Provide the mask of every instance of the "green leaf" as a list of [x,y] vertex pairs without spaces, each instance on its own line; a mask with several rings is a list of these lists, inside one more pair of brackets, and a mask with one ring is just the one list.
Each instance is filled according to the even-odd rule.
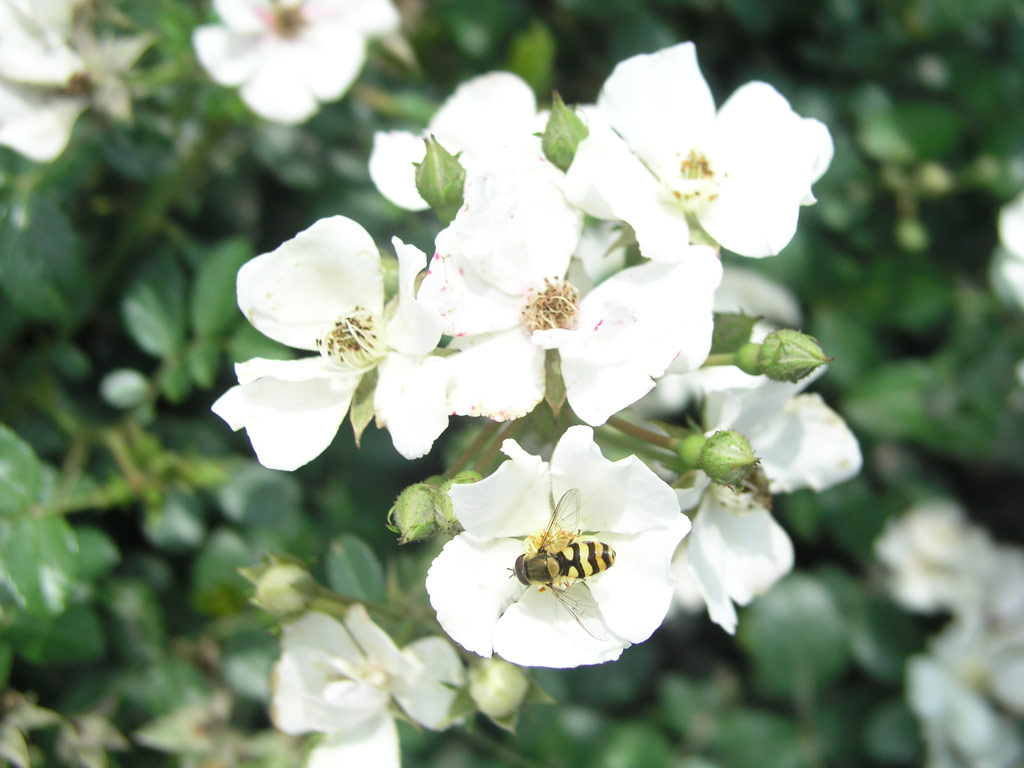
[[157,380],[162,394],[172,403],[182,403],[192,390],[192,381],[191,368],[188,360],[177,358],[171,364],[163,366],[160,371]]
[[0,205],[0,287],[12,305],[27,317],[43,320],[69,321],[74,319],[85,306],[92,284],[84,268],[81,242],[70,221],[54,201],[46,197],[35,197],[25,206],[13,204],[8,200]]
[[249,590],[247,583],[236,569],[251,565],[259,560],[259,555],[251,550],[246,541],[234,531],[222,528],[211,535],[195,560],[192,571],[192,603],[197,610],[210,615],[227,615],[242,610],[246,604]]
[[0,524],[0,577],[9,583],[19,604],[32,614],[44,616],[60,613],[66,606],[69,595],[74,588],[79,548],[74,531],[63,517],[52,517],[24,519]]
[[738,349],[749,341],[754,327],[760,317],[734,313],[723,313],[715,312],[714,316],[714,327],[712,341],[711,354],[728,354],[735,353]]
[[847,624],[830,592],[817,580],[809,576],[794,574],[780,582],[753,603],[740,622],[738,640],[753,660],[756,685],[766,694],[789,698],[804,697],[822,688],[844,669],[849,659]]
[[507,65],[507,69],[523,78],[536,93],[544,93],[550,90],[553,68],[557,46],[556,39],[548,27],[541,20],[534,18],[527,29],[517,35],[510,44]]
[[110,619],[110,637],[115,648],[127,659],[151,665],[165,652],[167,640],[162,608],[156,595],[150,586],[141,580],[120,578],[112,581],[102,595],[103,604]]
[[77,572],[80,577],[89,580],[93,580],[97,577],[104,574],[114,567],[120,560],[120,553],[116,545],[110,537],[99,529],[89,526],[77,526],[74,530],[78,542],[79,550],[77,561]]
[[171,257],[165,255],[149,260],[123,296],[121,307],[123,322],[128,333],[140,348],[154,357],[170,357],[182,351],[186,337],[185,296],[185,279],[179,266]]
[[206,532],[206,527],[201,503],[196,495],[189,491],[174,489],[167,494],[160,506],[147,509],[143,524],[143,529],[146,536],[153,544],[162,549],[173,552],[187,551],[195,548],[202,542]]
[[901,765],[920,764],[922,746],[918,736],[919,728],[916,720],[904,700],[893,699],[875,708],[868,717],[863,732],[863,741],[866,752],[874,760],[880,763]]
[[100,622],[95,612],[87,606],[76,604],[57,616],[42,618],[19,611],[5,631],[5,638],[19,656],[35,664],[48,665],[65,665],[93,661],[104,654],[104,639]]
[[326,557],[327,583],[334,591],[357,600],[375,602],[384,602],[385,592],[383,567],[370,547],[361,539],[350,534],[344,534],[333,541]]
[[25,513],[35,503],[39,502],[42,489],[42,466],[31,447],[9,428],[0,423],[0,519]]
[[545,400],[551,409],[553,416],[557,419],[567,397],[566,390],[560,367],[560,356],[557,349],[548,349],[545,354],[544,364],[545,376]]
[[202,337],[213,337],[222,335],[231,329],[242,317],[236,298],[236,277],[241,266],[253,257],[252,247],[246,240],[232,239],[220,243],[201,258],[192,289],[191,302],[191,324],[195,333]]
[[373,418],[375,413],[374,398],[378,375],[377,369],[375,368],[363,375],[358,385],[352,399],[349,412],[349,418],[353,431],[356,448],[360,447],[362,434]]
[[200,387],[209,388],[214,384],[219,368],[221,354],[218,346],[211,342],[204,340],[199,340],[189,346],[186,359],[186,367],[193,382]]
[[741,710],[723,715],[714,734],[713,741],[715,752],[723,758],[723,764],[729,768],[805,768],[807,764],[795,724],[784,718],[774,714],[752,710]]
[[4,690],[7,687],[12,666],[13,658],[13,651],[8,644],[0,644],[0,690]]
[[265,468],[255,462],[246,461],[239,464],[232,472],[226,483],[217,492],[217,500],[225,517],[233,522],[246,527],[273,526],[283,518],[301,517],[302,490],[294,475]]

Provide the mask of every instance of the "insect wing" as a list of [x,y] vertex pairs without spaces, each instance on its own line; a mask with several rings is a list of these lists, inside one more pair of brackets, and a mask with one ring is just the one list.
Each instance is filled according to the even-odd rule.
[[566,491],[555,505],[548,523],[537,547],[538,551],[544,550],[554,539],[557,534],[563,531],[574,535],[578,530],[581,506],[581,499],[579,490],[574,488]]
[[[596,640],[603,641],[609,640],[609,636],[603,621],[598,613],[595,613],[596,607],[592,598],[587,602],[594,606],[591,610],[587,610],[583,602],[565,591],[552,588],[551,591],[564,609],[571,615],[584,631]],[[588,598],[590,593],[584,593]]]

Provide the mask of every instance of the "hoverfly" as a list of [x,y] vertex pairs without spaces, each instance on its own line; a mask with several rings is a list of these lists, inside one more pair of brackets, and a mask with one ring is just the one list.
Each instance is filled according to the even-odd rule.
[[600,640],[607,639],[603,629],[585,614],[580,601],[567,593],[576,582],[612,567],[615,561],[615,552],[609,545],[593,540],[575,540],[579,534],[580,494],[579,489],[570,489],[564,493],[555,506],[545,530],[540,536],[530,537],[527,552],[518,556],[512,570],[522,585],[538,587],[540,592],[550,588],[556,599],[588,634]]

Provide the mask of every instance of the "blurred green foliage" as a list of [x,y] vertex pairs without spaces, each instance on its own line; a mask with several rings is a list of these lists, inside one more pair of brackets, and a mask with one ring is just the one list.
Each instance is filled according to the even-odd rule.
[[406,614],[389,625],[400,643],[432,617],[421,582],[435,545],[397,547],[383,522],[398,490],[443,468],[473,425],[462,424],[425,459],[406,463],[373,428],[357,451],[346,428],[324,456],[290,476],[259,467],[246,441],[208,411],[240,359],[291,355],[249,328],[233,302],[237,267],[326,215],[344,212],[384,243],[393,234],[429,250],[437,225],[432,213],[406,216],[376,194],[365,166],[375,129],[419,127],[462,79],[499,67],[521,74],[546,103],[554,86],[568,103],[592,101],[617,60],[683,40],[695,40],[702,68],[719,102],[749,79],[764,79],[832,130],[837,154],[784,254],[751,265],[795,290],[805,310],[804,326],[836,360],[817,386],[858,432],[867,462],[862,477],[823,494],[800,493],[777,500],[778,515],[797,542],[798,571],[742,613],[737,642],[699,616],[675,615],[652,640],[605,667],[533,675],[559,703],[528,706],[513,737],[481,720],[439,735],[401,726],[405,766],[542,766],[719,768],[916,765],[923,749],[902,696],[903,664],[934,628],[895,609],[872,576],[871,543],[889,517],[929,493],[955,495],[998,537],[1023,543],[1019,496],[1024,472],[1024,399],[1012,368],[1024,355],[1024,316],[995,298],[986,281],[998,207],[1024,185],[1024,15],[1012,0],[770,3],[741,0],[548,0],[408,0],[400,3],[415,65],[377,47],[352,93],[297,129],[261,124],[233,93],[208,82],[191,54],[190,29],[212,15],[204,2],[120,0],[128,25],[160,35],[133,73],[136,100],[133,126],[81,120],[68,152],[46,167],[0,151],[0,686],[0,758],[16,765],[297,765],[300,743],[268,730],[268,676],[277,651],[269,620],[248,606],[251,588],[236,570],[277,552],[308,562],[323,583],[360,601],[396,600]]

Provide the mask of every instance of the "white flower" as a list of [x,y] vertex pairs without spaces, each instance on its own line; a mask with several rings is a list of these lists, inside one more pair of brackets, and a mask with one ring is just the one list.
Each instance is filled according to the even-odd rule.
[[310,753],[308,767],[342,765],[399,766],[398,735],[390,709],[393,698],[409,718],[428,728],[439,730],[449,725],[448,714],[459,686],[465,683],[465,672],[455,650],[439,637],[422,638],[401,649],[369,617],[364,607],[357,604],[348,609],[343,623],[323,613],[310,612],[283,627],[281,657],[274,669],[272,715],[276,727],[288,734],[319,732],[329,735]]
[[[669,561],[676,546],[689,529],[689,521],[679,511],[674,491],[634,456],[612,463],[602,456],[589,427],[570,427],[556,446],[549,465],[508,439],[501,448],[509,458],[489,477],[477,483],[453,486],[450,492],[456,515],[465,530],[446,545],[428,572],[426,586],[441,625],[459,645],[486,658],[495,653],[520,666],[571,667],[617,659],[625,647],[646,640],[663,621],[674,593]],[[529,553],[551,520],[552,505],[571,489],[579,489],[579,520],[562,540],[596,541],[611,547],[616,554],[613,565],[571,585],[563,594],[577,606],[579,621],[567,610],[550,586],[524,585],[511,572],[519,556]]]
[[4,43],[0,48],[0,143],[38,162],[52,161],[66,148],[74,125],[81,113],[92,104],[110,116],[124,120],[131,119],[131,99],[122,77],[152,42],[149,36],[140,36],[97,39],[86,24],[72,29],[73,13],[79,2],[26,3],[15,0],[0,0],[0,28]]
[[710,247],[692,247],[674,264],[647,263],[618,272],[580,299],[577,289],[563,278],[580,238],[581,216],[566,203],[557,185],[557,173],[547,163],[513,172],[490,171],[466,181],[465,204],[451,225],[438,235],[435,253],[418,295],[444,316],[444,333],[455,337],[451,347],[463,351],[450,359],[456,381],[449,400],[453,413],[503,420],[527,414],[544,396],[545,349],[559,350],[568,403],[582,420],[597,426],[647,393],[671,363],[689,371],[702,364],[709,350],[712,330],[711,300],[721,275],[721,265]]
[[928,750],[926,765],[930,768],[1007,768],[1019,765],[1024,753],[1024,746],[1014,722],[1002,713],[991,699],[995,697],[1003,705],[1020,715],[1024,710],[1021,692],[1024,687],[1024,639],[1018,638],[1012,654],[1008,655],[1006,646],[1000,647],[981,624],[973,622],[954,622],[932,641],[929,653],[910,658],[907,668],[906,694],[911,709],[921,721]]
[[[798,394],[814,376],[794,384],[747,376],[742,384],[730,375],[729,388],[705,390],[704,421],[708,435],[720,429],[731,429],[747,437],[761,463],[758,471],[766,477],[768,492],[787,492],[803,488],[822,490],[851,478],[859,472],[862,459],[857,441],[841,417],[829,408],[817,394]],[[774,519],[765,500],[756,492],[713,485],[703,474],[693,489],[678,492],[684,510],[696,506],[692,533],[676,558],[677,579],[691,578],[695,582],[684,589],[682,603],[687,604],[687,591],[695,586],[705,600],[711,620],[733,634],[738,620],[734,604],[747,605],[793,568],[793,546],[786,532]],[[701,371],[693,377],[698,383],[714,381]]]
[[647,55],[638,55],[619,63],[603,86],[596,111],[588,111],[590,134],[580,145],[568,174],[566,195],[594,217],[623,219],[634,228],[642,254],[656,260],[676,259],[679,243],[691,239],[687,217],[692,217],[712,239],[740,255],[759,257],[777,254],[794,236],[800,206],[815,202],[810,188],[830,163],[834,148],[827,128],[817,120],[800,117],[774,88],[758,81],[741,86],[716,113],[712,95],[699,70],[693,43],[684,43]]
[[962,508],[953,501],[933,500],[915,505],[897,519],[890,520],[874,546],[876,556],[887,568],[889,590],[898,603],[909,610],[928,613],[942,610],[961,611],[976,606],[982,597],[986,570],[995,554],[995,547],[984,531],[968,522]]
[[239,87],[242,99],[251,109],[265,119],[288,124],[302,123],[316,113],[320,104],[338,99],[346,92],[358,74],[365,60],[367,39],[396,32],[400,21],[397,11],[389,0],[214,0],[214,6],[223,23],[200,26],[193,32],[193,43],[198,59],[214,81],[224,86]]
[[534,134],[543,130],[542,116],[538,116],[534,92],[519,76],[505,72],[491,72],[462,83],[433,116],[422,134],[396,130],[375,133],[368,172],[380,192],[397,206],[411,210],[425,210],[429,207],[416,190],[414,164],[422,161],[425,154],[424,138],[433,135],[446,150],[458,158],[470,177],[486,170],[477,161],[483,158],[488,162],[514,153],[543,158],[540,141]]
[[996,292],[1019,309],[1024,310],[1024,191],[1001,209],[999,217],[999,247],[994,255],[990,270],[991,281]]
[[390,430],[396,449],[408,459],[424,455],[448,424],[445,396],[449,374],[444,359],[429,356],[440,338],[440,319],[414,299],[414,282],[427,257],[415,247],[392,239],[399,259],[399,293],[396,303],[385,308],[380,255],[370,235],[357,223],[339,215],[319,221],[269,254],[259,255],[238,271],[238,304],[249,321],[266,336],[295,348],[321,352],[317,356],[285,361],[257,358],[235,366],[239,384],[226,392],[211,408],[234,429],[245,427],[261,464],[271,468],[293,470],[318,456],[332,442],[363,376],[376,368],[375,412],[379,423]]

